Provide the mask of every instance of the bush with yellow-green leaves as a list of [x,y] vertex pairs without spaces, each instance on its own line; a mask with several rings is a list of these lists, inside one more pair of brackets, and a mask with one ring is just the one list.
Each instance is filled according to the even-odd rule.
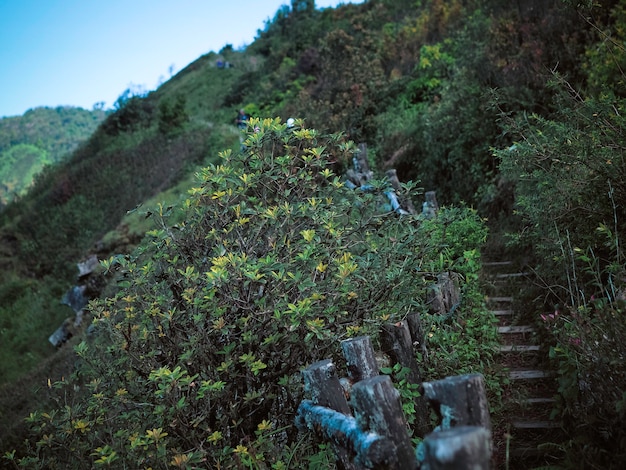
[[[104,261],[105,268],[118,276],[119,294],[92,304],[93,334],[75,348],[81,362],[69,386],[59,383],[59,408],[30,415],[34,436],[25,455],[7,454],[16,464],[29,468],[274,468],[333,467],[333,455],[309,435],[298,433],[293,423],[296,409],[303,396],[300,369],[318,360],[338,357],[340,340],[369,333],[376,343],[380,324],[401,319],[411,311],[427,312],[424,299],[434,271],[455,269],[475,281],[479,246],[487,233],[482,223],[470,209],[443,210],[440,218],[426,222],[418,216],[399,216],[385,206],[383,181],[368,192],[347,189],[333,170],[333,162],[350,160],[356,147],[338,135],[321,135],[301,123],[290,129],[278,119],[253,121],[242,153],[223,152],[220,164],[209,166],[198,173],[199,183],[179,210],[185,211],[184,223],[169,225],[167,208],[159,208],[154,216],[158,224],[134,255]],[[454,357],[460,367],[489,362],[488,342],[472,342],[472,359]],[[470,315],[477,305],[470,302],[458,309],[458,315]],[[439,330],[458,327],[432,323],[433,342]],[[462,352],[463,335],[456,335],[454,349]],[[414,184],[404,185],[405,196],[415,195]]]

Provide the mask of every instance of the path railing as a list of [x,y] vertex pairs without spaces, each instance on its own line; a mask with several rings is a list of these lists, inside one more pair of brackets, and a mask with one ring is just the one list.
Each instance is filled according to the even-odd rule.
[[[412,445],[399,394],[388,375],[378,375],[379,369],[369,336],[344,340],[341,344],[346,363],[348,378],[339,379],[335,366],[330,359],[319,361],[302,371],[307,397],[299,406],[296,423],[299,429],[309,431],[333,445],[341,467],[349,470],[373,469],[489,469],[492,449],[490,419],[485,391],[483,376],[478,374],[449,377],[438,381],[421,383],[423,397],[441,418],[441,423],[431,432],[423,436],[423,441],[417,450]],[[429,412],[425,414],[417,417],[427,423]]]
[[[338,378],[334,363],[328,359],[317,362],[302,371],[307,397],[299,406],[296,423],[301,430],[308,430],[334,446],[340,468],[348,470],[363,469],[471,469],[489,468],[491,457],[491,425],[483,378],[480,374],[456,376],[433,382],[422,382],[422,375],[416,359],[416,348],[427,361],[428,351],[419,313],[415,313],[396,323],[383,325],[380,336],[382,351],[394,364],[398,364],[407,372],[406,378],[409,383],[420,385],[421,395],[414,399],[415,418],[413,433],[424,439],[417,450],[413,447],[399,394],[388,375],[379,375],[379,367],[370,337],[364,336],[343,341],[341,345],[346,364],[347,378]],[[426,300],[432,313],[446,315],[454,311],[460,302],[460,292],[457,279],[450,272],[439,275]],[[354,189],[370,190],[373,173],[368,167],[366,144],[360,144],[351,169],[346,172],[346,185]],[[399,196],[401,187],[395,170],[388,170],[386,176],[390,187],[384,192],[393,210],[401,215],[417,213],[410,199]],[[439,209],[434,191],[428,191],[422,206],[422,215],[427,218],[434,217]],[[434,408],[441,422],[433,431],[431,426],[429,405]]]

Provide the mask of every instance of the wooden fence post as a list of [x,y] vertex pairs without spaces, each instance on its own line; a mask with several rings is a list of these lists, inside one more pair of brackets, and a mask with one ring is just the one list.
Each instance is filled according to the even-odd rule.
[[[386,171],[386,175],[394,191],[398,192],[402,189],[398,178],[396,169],[391,169]],[[406,197],[401,197],[400,202],[403,207],[408,213],[412,214],[416,214],[415,208],[410,198]]]
[[[421,384],[422,378],[420,370],[415,357],[415,353],[408,325],[406,321],[401,321],[394,324],[386,324],[382,325],[381,334],[381,343],[383,352],[389,355],[394,363],[400,364],[403,367],[407,367],[410,371],[407,378],[409,383],[417,384]],[[429,430],[429,411],[426,402],[423,397],[417,397],[414,401],[416,413],[416,432],[419,437],[424,437]]]
[[351,383],[355,383],[379,375],[379,368],[375,358],[375,353],[369,336],[362,336],[342,341],[341,344],[344,356],[346,360],[347,364],[348,377]]
[[369,168],[369,165],[367,159],[367,143],[358,143],[358,151],[355,156],[355,170],[365,175],[366,181],[372,178],[373,175]]
[[454,315],[454,311],[459,307],[461,300],[460,277],[459,273],[449,272],[445,272],[437,275],[437,282],[431,286],[427,293],[427,302],[430,312],[434,314],[446,316],[446,320]]
[[425,202],[423,203],[422,214],[427,218],[432,218],[436,216],[439,209],[439,206],[436,197],[436,191],[429,191],[425,193]]
[[421,450],[424,455],[420,456],[422,470],[486,470],[490,469],[491,451],[491,432],[483,427],[473,426],[461,426],[444,431],[434,432],[425,437]]
[[351,399],[355,417],[360,428],[388,438],[395,446],[395,462],[388,462],[387,469],[410,470],[417,468],[417,459],[409,437],[400,399],[400,394],[394,387],[389,376],[381,375],[357,383],[353,386]]
[[442,430],[455,426],[481,426],[491,431],[491,424],[488,403],[482,374],[469,374],[460,376],[455,376],[432,382],[424,382],[422,386],[425,396],[439,412],[443,419]]
[[[302,371],[305,393],[308,393],[312,402],[316,405],[322,406],[346,415],[351,415],[351,411],[336,373],[335,367],[331,360],[327,359],[315,363]],[[346,449],[338,445],[333,445],[335,450],[340,468],[347,470],[356,470]]]
[[394,324],[383,324],[381,330],[381,344],[383,352],[389,355],[394,362],[410,369],[410,373],[408,378],[410,382],[418,384],[422,382],[422,377],[416,359],[410,332],[406,321],[401,321]]
[[422,327],[420,314],[417,312],[408,315],[406,319],[410,334],[413,344],[414,348],[418,347],[422,355],[423,361],[428,361],[428,351],[426,341],[426,337]]

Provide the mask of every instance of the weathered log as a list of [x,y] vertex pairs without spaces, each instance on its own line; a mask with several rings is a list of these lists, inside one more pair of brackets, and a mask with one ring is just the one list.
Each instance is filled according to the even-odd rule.
[[491,432],[483,427],[473,426],[461,426],[449,430],[431,433],[424,438],[420,459],[423,460],[421,470],[486,470],[490,468],[490,463],[492,450],[491,441]]
[[479,426],[491,430],[490,416],[484,381],[482,374],[470,374],[459,376],[455,376],[432,382],[423,382],[422,387],[426,399],[430,402],[443,418],[442,429],[446,429],[456,426]]
[[77,264],[79,272],[78,278],[80,279],[89,275],[99,266],[99,262],[96,255],[92,255],[84,261]]
[[417,459],[409,437],[400,399],[400,393],[394,388],[389,376],[383,375],[357,382],[353,387],[351,400],[356,420],[361,429],[389,438],[395,447],[395,462],[389,460],[383,468],[408,470],[417,468]]
[[347,363],[348,379],[353,383],[379,375],[379,367],[375,357],[375,353],[369,336],[362,336],[342,341],[341,346]]
[[[314,404],[336,411],[345,415],[351,415],[351,411],[343,390],[337,376],[335,367],[331,360],[327,359],[313,364],[302,371],[305,392]],[[357,470],[348,452],[344,447],[338,445],[334,445],[334,449],[337,456],[339,467],[347,470]]]
[[407,321],[401,321],[394,324],[383,324],[381,330],[381,341],[382,351],[390,356],[393,362],[410,369],[408,380],[412,383],[418,384],[422,382],[421,372],[416,360],[411,336]]
[[74,321],[70,318],[66,318],[60,326],[49,336],[48,340],[53,346],[58,347],[62,345],[74,335],[75,331],[74,325]]
[[[394,324],[384,324],[381,329],[381,343],[382,351],[391,357],[393,363],[398,364],[409,369],[406,379],[410,383],[419,385],[422,381],[422,375],[416,360],[415,353],[407,321],[401,321]],[[428,420],[429,412],[427,404],[424,398],[420,396],[414,399],[414,403],[416,414],[416,433],[422,438],[429,430],[429,425]]]
[[299,405],[296,421],[297,426],[301,429],[305,427],[339,447],[347,450],[350,455],[355,455],[353,464],[359,468],[385,468],[389,463],[395,461],[395,446],[390,439],[372,432],[365,432],[359,428],[356,419],[325,407],[315,405],[309,400],[305,400]]
[[437,275],[437,282],[431,286],[427,293],[427,302],[430,312],[434,314],[451,316],[460,303],[461,297],[459,283],[459,273],[444,272]]
[[[392,187],[396,193],[401,193],[401,185],[397,175],[397,171],[395,169],[391,169],[386,171],[386,175]],[[400,196],[399,199],[402,208],[406,210],[409,214],[416,214],[415,208],[412,202],[409,197]]]
[[414,349],[417,349],[421,352],[423,360],[428,361],[427,337],[424,333],[421,322],[421,316],[417,311],[408,315],[406,319]]
[[354,158],[354,169],[358,172],[363,174],[366,181],[372,178],[373,174],[369,169],[369,165],[367,159],[367,143],[360,143],[358,146],[358,150]]
[[425,201],[422,207],[422,215],[427,218],[434,218],[437,214],[439,207],[436,197],[436,191],[429,191],[425,193]]
[[61,300],[61,303],[70,307],[76,312],[80,311],[89,303],[89,299],[86,295],[87,286],[83,285],[78,286],[74,286],[65,293]]

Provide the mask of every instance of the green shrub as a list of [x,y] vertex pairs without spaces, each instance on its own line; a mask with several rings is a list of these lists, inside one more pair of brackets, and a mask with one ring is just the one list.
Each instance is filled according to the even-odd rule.
[[[576,306],[557,307],[552,313],[542,314],[540,318],[551,344],[550,357],[558,373],[559,395],[560,399],[554,413],[566,422],[571,432],[569,441],[565,444],[570,468],[612,468],[618,462],[626,461],[626,428],[623,423],[626,412],[626,324],[624,317],[626,310],[626,299],[624,295],[624,253],[613,251],[614,262],[605,267],[595,256],[593,250],[574,249],[569,253],[574,272],[570,271],[572,286],[579,289],[581,294],[595,286],[594,294],[585,299],[579,297]],[[612,232],[605,227],[599,227],[598,233],[614,247],[621,251],[621,243]]]
[[186,111],[186,98],[182,95],[177,95],[173,100],[164,100],[159,103],[158,110],[158,126],[159,132],[168,135],[174,134],[182,130],[183,126],[189,121],[189,117]]
[[626,188],[624,181],[626,170],[624,100],[609,92],[610,84],[606,84],[606,93],[584,99],[563,78],[555,76],[562,108],[550,119],[536,115],[523,115],[508,128],[518,137],[511,147],[497,152],[504,175],[515,182],[517,208],[524,221],[524,228],[516,237],[516,241],[533,247],[536,257],[535,270],[544,289],[542,308],[550,304],[551,312],[540,316],[536,321],[546,326],[547,342],[552,346],[550,354],[558,374],[560,402],[556,411],[564,420],[571,437],[566,446],[568,468],[609,468],[626,458],[626,430],[623,425],[626,399],[625,358],[624,338],[626,331],[624,292],[626,277],[623,248]]
[[[135,256],[114,258],[103,263],[108,271],[118,271],[120,294],[92,304],[94,338],[75,347],[82,364],[74,377],[82,392],[72,395],[63,384],[57,411],[32,414],[30,420],[37,437],[31,441],[32,450],[22,463],[33,468],[69,468],[88,465],[118,467],[189,468],[197,462],[208,468],[301,468],[309,463],[327,468],[333,460],[326,447],[316,447],[310,436],[297,434],[293,424],[296,409],[303,396],[299,370],[320,359],[339,358],[339,340],[368,333],[376,341],[381,322],[396,321],[415,309],[424,310],[424,296],[435,266],[443,270],[469,259],[467,272],[477,269],[472,254],[459,252],[461,234],[485,233],[476,214],[460,211],[457,216],[466,223],[442,217],[442,224],[421,222],[420,217],[382,212],[385,185],[377,182],[372,193],[348,190],[332,170],[330,161],[347,158],[355,149],[353,143],[342,143],[340,135],[322,136],[310,128],[289,129],[277,119],[251,122],[259,130],[247,136],[245,153],[223,152],[221,164],[208,166],[198,174],[200,182],[183,206],[185,221],[169,227],[167,220],[168,209],[161,207],[155,216],[161,227],[149,232],[150,242],[141,246]],[[447,245],[450,256],[440,257],[442,245]]]

